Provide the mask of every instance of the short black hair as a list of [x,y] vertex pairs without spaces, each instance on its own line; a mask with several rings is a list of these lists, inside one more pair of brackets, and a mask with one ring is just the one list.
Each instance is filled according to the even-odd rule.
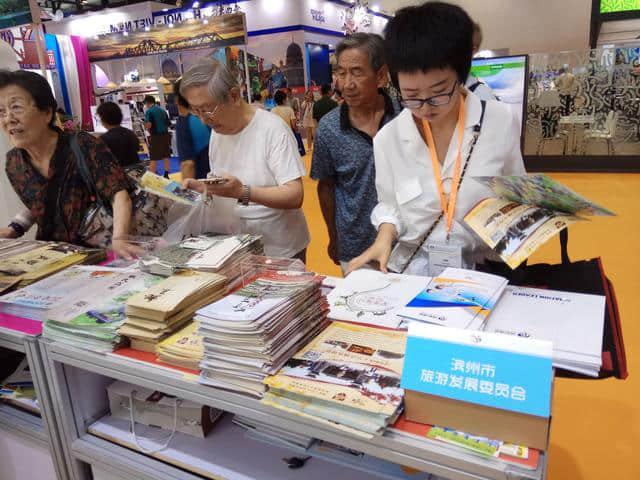
[[123,119],[123,115],[121,110],[119,106],[115,103],[111,102],[106,102],[99,105],[96,111],[100,118],[103,124],[109,125],[116,126],[120,125]]
[[274,97],[275,103],[278,105],[283,105],[287,97],[286,93],[281,90],[279,90],[275,92]]
[[178,104],[184,108],[188,109],[191,107],[186,99],[180,92],[181,80],[178,80],[173,86],[175,97],[177,100]]
[[436,69],[452,68],[456,73],[460,82],[465,84],[471,67],[473,22],[467,13],[458,6],[442,2],[429,1],[420,6],[407,7],[397,11],[395,17],[391,18],[385,28],[385,54],[393,83],[398,87],[398,72],[412,73],[420,71],[425,72]]
[[43,112],[50,110],[51,116],[48,125],[52,130],[60,130],[56,126],[56,121],[57,103],[50,86],[46,79],[37,73],[23,70],[12,71],[6,70],[0,70],[0,88],[4,88],[12,85],[20,87],[31,95],[37,109]]
[[146,104],[148,103],[155,104],[156,102],[155,98],[151,95],[146,95],[144,98],[143,103]]
[[324,95],[328,94],[331,90],[331,86],[328,84],[323,84],[321,87],[321,94]]

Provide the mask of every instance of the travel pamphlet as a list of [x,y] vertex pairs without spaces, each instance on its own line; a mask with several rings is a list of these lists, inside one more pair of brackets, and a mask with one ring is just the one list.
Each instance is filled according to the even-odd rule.
[[385,273],[369,269],[360,269],[351,273],[334,288],[327,296],[330,306],[329,318],[336,320],[389,328],[398,328],[403,320],[397,313],[429,283],[430,278],[400,274]]
[[512,268],[516,268],[544,243],[572,223],[583,220],[585,216],[611,216],[616,214],[586,199],[544,174],[533,174],[521,176],[483,177],[472,178],[494,191],[496,197],[482,200],[465,215],[465,223]]
[[403,413],[394,424],[387,429],[387,435],[408,439],[413,442],[425,444],[432,441],[443,442],[463,450],[487,457],[492,457],[499,461],[519,466],[528,470],[535,470],[538,466],[540,451],[536,449],[521,445],[517,445],[505,442],[472,435],[462,432],[407,420]]
[[275,376],[269,377],[264,382],[272,389],[285,391],[314,400],[320,400],[339,407],[392,417],[401,406],[404,392],[400,385],[406,337],[406,332],[382,329],[339,322],[333,322],[325,330],[291,358]]
[[201,196],[200,193],[193,190],[183,188],[178,182],[163,177],[148,171],[146,171],[140,180],[139,185],[141,189],[161,197],[166,198],[175,202],[187,205],[194,206],[197,204]]
[[398,315],[408,319],[450,327],[461,328],[470,328],[476,319],[480,319],[480,325],[484,322],[491,312],[507,284],[507,280],[502,277],[477,271],[454,268],[446,268],[439,277],[433,277],[424,289],[398,311]]

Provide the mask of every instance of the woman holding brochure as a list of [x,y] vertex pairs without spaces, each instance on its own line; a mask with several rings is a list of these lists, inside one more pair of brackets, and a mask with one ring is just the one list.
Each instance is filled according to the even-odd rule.
[[515,119],[503,104],[492,101],[484,102],[463,87],[471,66],[473,23],[465,11],[456,6],[439,2],[428,2],[421,6],[403,8],[387,24],[385,38],[386,56],[393,81],[400,91],[404,110],[383,128],[374,139],[374,150],[378,203],[372,213],[371,219],[378,232],[376,240],[370,248],[350,262],[349,272],[376,260],[380,269],[420,275],[437,275],[446,267],[472,268],[487,258],[498,259],[485,243],[464,225],[464,215],[483,198],[493,196],[490,189],[471,179],[477,176],[525,175],[520,148],[520,131]]
[[239,221],[241,232],[262,235],[265,253],[270,256],[296,258],[305,261],[309,235],[305,218],[301,208],[303,197],[302,178],[306,172],[301,162],[293,132],[279,117],[269,112],[253,108],[243,100],[236,78],[226,66],[211,58],[202,58],[185,72],[182,78],[180,92],[189,102],[192,112],[200,117],[204,123],[212,128],[209,155],[211,171],[220,177],[207,181],[187,180],[184,187],[214,195],[235,199],[234,215]]

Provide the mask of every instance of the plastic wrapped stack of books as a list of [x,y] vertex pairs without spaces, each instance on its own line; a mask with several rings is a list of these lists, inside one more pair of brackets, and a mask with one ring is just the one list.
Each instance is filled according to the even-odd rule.
[[77,264],[94,264],[101,261],[105,258],[105,251],[100,249],[90,249],[64,243],[21,240],[0,239],[0,294],[15,288],[22,288],[68,267]]

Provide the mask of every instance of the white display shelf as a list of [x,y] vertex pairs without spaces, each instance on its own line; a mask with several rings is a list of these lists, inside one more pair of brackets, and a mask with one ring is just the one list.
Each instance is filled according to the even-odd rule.
[[[249,480],[255,479],[266,480],[299,480],[302,474],[306,480],[324,480],[328,478],[366,478],[372,480],[390,480],[394,477],[376,475],[371,472],[362,472],[317,458],[312,458],[307,461],[302,469],[290,469],[282,459],[297,455],[291,450],[267,444],[246,438],[244,429],[232,423],[232,415],[226,414],[216,423],[213,431],[203,439],[180,433],[176,433],[170,445],[165,449],[151,456],[174,466],[214,480],[218,479]],[[137,450],[134,438],[129,428],[129,421],[107,415],[89,427],[89,432],[98,437],[130,449]],[[168,431],[137,424],[136,429],[140,445],[158,448],[163,445],[163,441],[156,442],[148,439],[170,435]]]
[[[546,454],[542,455],[537,470],[533,471],[506,464],[452,448],[445,444],[419,444],[391,434],[367,439],[355,436],[309,419],[301,418],[262,404],[256,399],[236,393],[201,385],[183,374],[132,361],[116,355],[93,353],[64,344],[41,341],[48,366],[52,393],[61,423],[61,431],[68,445],[73,445],[73,456],[78,460],[90,463],[97,461],[105,452],[100,450],[106,442],[96,444],[97,438],[87,439],[88,426],[106,414],[106,392],[92,394],[102,395],[104,404],[102,409],[96,407],[98,398],[85,400],[85,405],[78,405],[82,393],[87,396],[90,390],[88,379],[73,380],[78,371],[92,372],[103,379],[100,388],[104,389],[107,383],[104,379],[117,379],[213,407],[286,430],[326,441],[392,462],[453,480],[541,480],[545,478],[546,464]],[[134,478],[146,478],[156,480],[160,478],[186,478],[180,476],[174,477],[170,470],[162,477],[157,476],[158,465],[147,464],[153,473],[146,477],[141,477],[141,472]],[[131,452],[131,468],[137,468],[136,457],[141,459],[141,465],[154,460],[135,452]],[[75,464],[76,480],[84,480],[81,467]],[[87,404],[92,405],[94,410],[87,410]],[[247,456],[247,462],[251,462],[251,456]]]
[[65,480],[69,478],[66,466],[69,461],[64,452],[64,446],[59,435],[51,402],[45,370],[43,366],[40,348],[37,337],[5,328],[0,328],[0,347],[22,353],[26,356],[32,376],[39,406],[39,415],[35,415],[5,403],[0,404],[0,430],[5,430],[26,439],[32,440],[43,446],[47,447],[51,455],[57,478],[61,480]]

